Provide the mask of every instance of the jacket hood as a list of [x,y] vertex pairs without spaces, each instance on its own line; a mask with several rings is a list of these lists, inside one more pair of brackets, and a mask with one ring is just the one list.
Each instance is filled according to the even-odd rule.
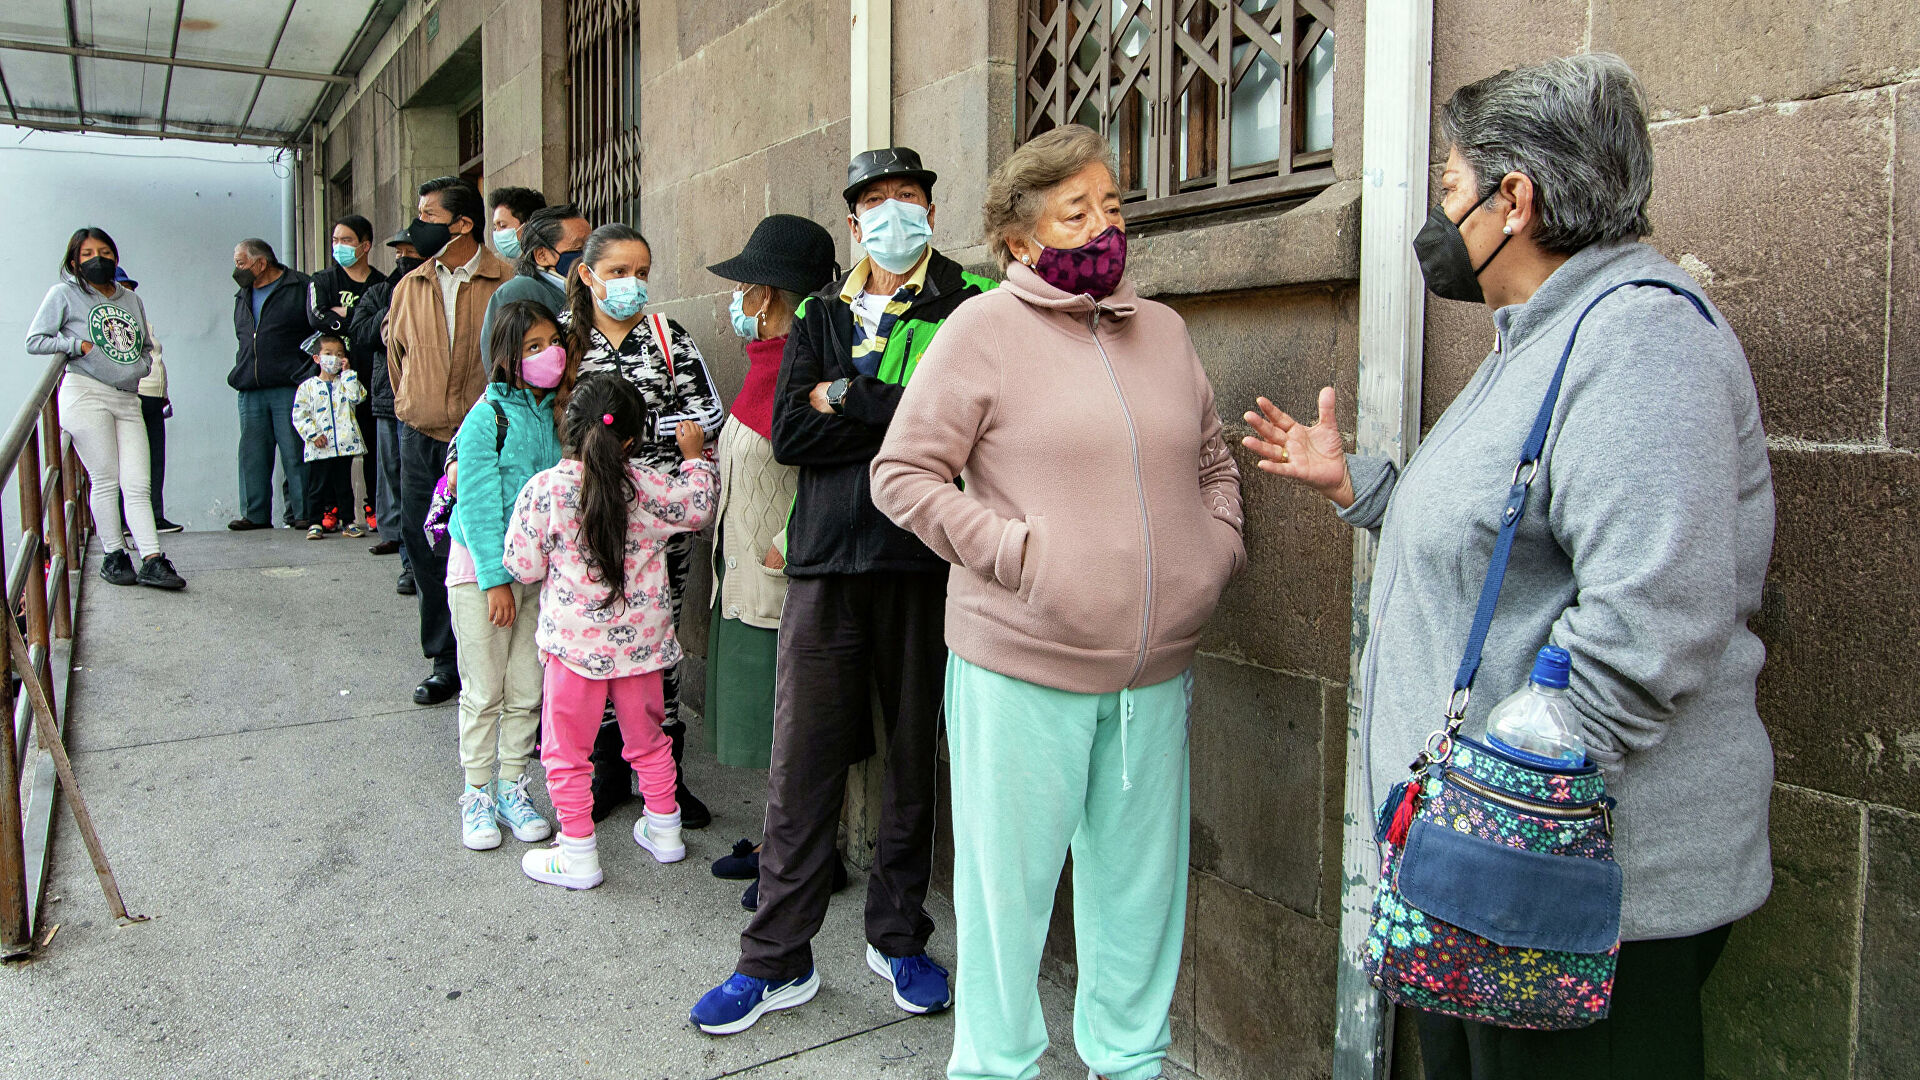
[[1589,299],[1604,287],[1629,280],[1644,278],[1671,282],[1699,295],[1703,291],[1698,283],[1653,248],[1637,240],[1596,244],[1578,251],[1550,275],[1527,302],[1498,309],[1493,316],[1505,348],[1511,350],[1522,346],[1585,306]]
[[551,405],[553,395],[556,391],[552,389],[543,391],[529,387],[514,387],[504,382],[491,380],[486,384],[485,397],[490,400],[503,403],[512,402],[537,410]]
[[1033,307],[1059,312],[1081,320],[1097,311],[1105,318],[1127,319],[1137,312],[1139,297],[1129,277],[1123,277],[1113,293],[1098,301],[1089,294],[1069,294],[1048,283],[1027,265],[1015,262],[1008,265],[1002,287]]

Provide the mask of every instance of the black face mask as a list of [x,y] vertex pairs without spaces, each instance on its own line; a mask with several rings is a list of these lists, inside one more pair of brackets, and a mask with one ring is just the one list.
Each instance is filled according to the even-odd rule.
[[450,224],[429,222],[416,218],[409,226],[407,231],[409,240],[423,259],[432,258],[440,253],[452,239]]
[[[1484,295],[1478,277],[1513,237],[1509,233],[1478,268],[1474,267],[1459,226],[1448,217],[1442,204],[1431,209],[1427,219],[1413,240],[1413,247],[1428,289],[1441,298],[1473,303],[1484,303]],[[1497,188],[1475,204],[1465,217],[1470,217],[1496,193]]]
[[564,279],[570,275],[572,269],[578,262],[582,254],[581,250],[570,251],[557,253],[558,261],[552,272]]
[[251,268],[241,267],[235,269],[232,274],[233,279],[242,289],[249,289],[254,286],[257,275]]
[[97,256],[80,263],[78,269],[80,278],[90,283],[103,286],[113,282],[117,263],[113,258],[106,256]]
[[407,256],[399,256],[395,259],[393,277],[397,279],[405,276],[423,264],[425,260],[420,258]]

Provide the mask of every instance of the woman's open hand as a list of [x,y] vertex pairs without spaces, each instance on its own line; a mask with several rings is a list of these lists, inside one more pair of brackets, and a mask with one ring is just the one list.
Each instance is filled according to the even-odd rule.
[[1346,464],[1343,441],[1334,418],[1336,395],[1333,387],[1325,387],[1318,397],[1318,420],[1312,425],[1302,425],[1263,396],[1257,400],[1258,412],[1247,412],[1244,417],[1256,434],[1243,439],[1243,444],[1261,458],[1258,465],[1262,470],[1301,483],[1345,509],[1355,498]]

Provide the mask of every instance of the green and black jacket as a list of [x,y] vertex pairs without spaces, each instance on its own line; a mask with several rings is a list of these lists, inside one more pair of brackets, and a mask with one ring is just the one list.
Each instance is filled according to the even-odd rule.
[[[800,304],[782,361],[772,423],[772,445],[777,461],[800,468],[795,506],[787,534],[787,574],[794,577],[881,572],[946,572],[947,564],[913,535],[893,524],[872,504],[869,471],[909,379],[940,326],[959,304],[996,286],[998,282],[964,271],[959,264],[935,251],[931,254],[923,288],[893,326],[876,376],[860,375],[850,358],[856,334],[852,309],[840,296],[846,277],[833,282]],[[815,412],[808,399],[816,384],[850,379],[840,415]]]

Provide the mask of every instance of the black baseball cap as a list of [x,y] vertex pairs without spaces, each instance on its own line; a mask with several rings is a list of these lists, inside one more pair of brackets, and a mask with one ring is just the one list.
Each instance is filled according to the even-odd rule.
[[851,206],[865,187],[878,180],[891,177],[905,177],[919,182],[927,192],[930,202],[937,174],[924,168],[917,152],[907,147],[890,147],[863,152],[852,159],[848,168],[848,184],[843,193],[844,200]]

